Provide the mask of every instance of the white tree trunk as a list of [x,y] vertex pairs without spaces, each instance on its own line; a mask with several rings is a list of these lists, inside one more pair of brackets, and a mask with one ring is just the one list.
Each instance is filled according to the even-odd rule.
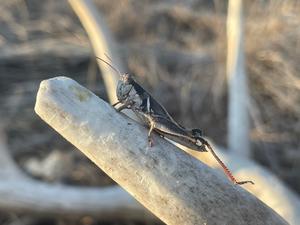
[[150,148],[148,146],[146,129],[124,115],[115,111],[111,106],[71,79],[64,77],[59,77],[41,82],[37,98],[35,109],[38,115],[81,151],[105,172],[131,194],[141,203],[167,224],[192,224],[235,224],[239,225],[248,224],[287,224],[281,217],[255,197],[240,187],[232,184],[201,162],[154,134],[154,147]]
[[248,86],[244,63],[244,49],[243,26],[243,7],[242,0],[230,0],[228,4],[227,35],[228,40],[227,51],[227,73],[229,97],[228,102],[229,102],[228,121],[228,140],[229,150],[235,153],[250,158],[249,126],[249,116],[247,107],[249,100]]

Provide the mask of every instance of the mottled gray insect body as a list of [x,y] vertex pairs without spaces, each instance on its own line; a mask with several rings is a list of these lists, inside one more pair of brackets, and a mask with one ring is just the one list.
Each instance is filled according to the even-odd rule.
[[167,137],[167,138],[183,145],[197,151],[207,151],[201,140],[200,141],[202,133],[200,129],[189,130],[180,125],[172,118],[164,107],[160,104],[128,74],[124,74],[120,76],[116,92],[119,102],[123,105],[116,109],[120,111],[126,108],[131,109],[142,122],[150,128],[148,135],[148,141],[151,146],[153,142],[151,136],[152,131],[154,130],[162,136]]
[[225,173],[233,183],[241,185],[247,183],[255,184],[251,181],[242,181],[238,182],[231,173],[226,166],[216,154],[210,145],[202,136],[202,131],[199,129],[192,129],[190,130],[185,128],[179,124],[172,118],[164,107],[160,104],[141,86],[128,74],[122,74],[105,60],[97,57],[99,59],[119,73],[120,77],[117,85],[116,94],[119,101],[113,105],[122,104],[117,110],[120,111],[126,108],[132,110],[143,123],[149,127],[148,138],[148,143],[152,146],[153,142],[151,136],[152,131],[154,130],[162,136],[191,149],[202,152],[206,152],[209,150],[222,167]]

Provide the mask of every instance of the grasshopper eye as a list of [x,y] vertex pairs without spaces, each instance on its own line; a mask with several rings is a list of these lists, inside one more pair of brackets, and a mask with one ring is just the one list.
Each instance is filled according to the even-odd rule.
[[202,137],[203,135],[203,134],[202,130],[198,129],[192,129],[192,135],[195,137]]

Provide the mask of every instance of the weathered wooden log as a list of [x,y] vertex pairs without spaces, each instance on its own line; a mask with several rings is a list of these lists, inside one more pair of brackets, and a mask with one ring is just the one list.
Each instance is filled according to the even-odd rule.
[[42,81],[37,97],[35,110],[40,117],[80,150],[98,166],[147,208],[167,224],[181,224],[185,225],[206,224],[235,224],[239,225],[248,224],[287,224],[280,216],[255,197],[240,187],[234,185],[203,163],[156,135],[153,140],[155,144],[152,148],[148,147],[147,136],[147,129],[124,115],[114,110],[111,106],[71,79],[64,77],[60,77]]

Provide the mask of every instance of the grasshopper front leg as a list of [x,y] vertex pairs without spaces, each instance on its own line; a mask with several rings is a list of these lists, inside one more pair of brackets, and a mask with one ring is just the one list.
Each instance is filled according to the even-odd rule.
[[151,116],[151,112],[150,97],[148,97],[147,100],[147,114],[150,125],[150,127],[148,133],[148,144],[151,148],[153,145],[153,141],[151,137],[151,134],[155,126],[155,122],[152,118]]
[[[129,102],[126,102],[122,105],[119,107],[115,109],[119,112],[120,112],[125,109],[131,108],[131,107],[133,103],[131,101],[127,101]],[[113,105],[113,106],[118,105],[116,104],[120,103],[122,102],[118,102]]]
[[153,141],[151,135],[153,130],[155,126],[153,125],[155,125],[153,121],[150,122],[150,127],[148,133],[148,144],[151,148],[153,145]]

